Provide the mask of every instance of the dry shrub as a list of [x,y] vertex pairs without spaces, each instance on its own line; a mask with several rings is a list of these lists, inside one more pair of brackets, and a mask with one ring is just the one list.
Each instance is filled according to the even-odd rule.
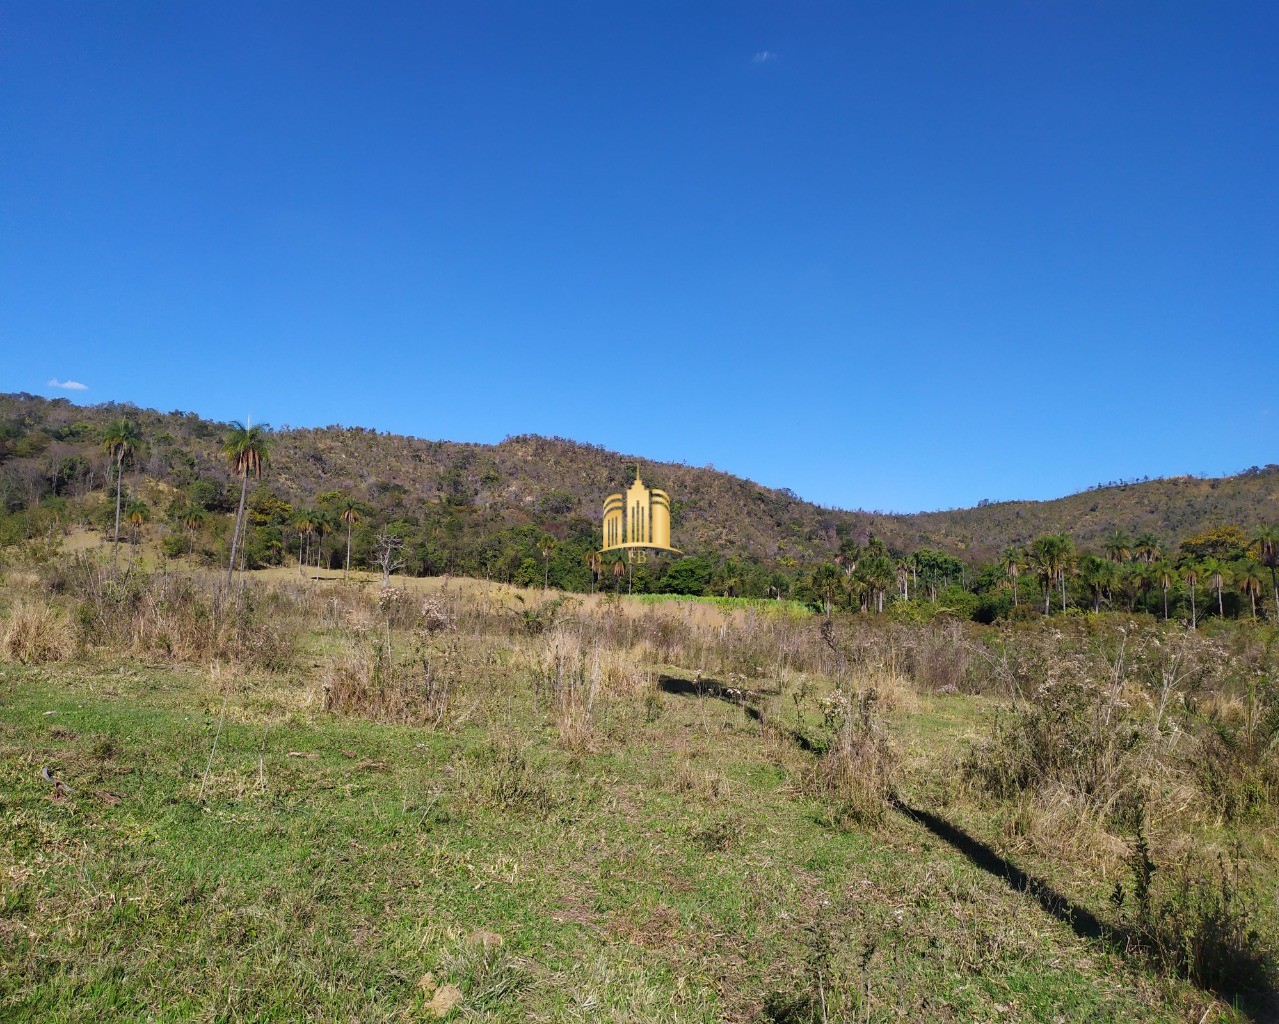
[[1000,798],[1013,798],[1025,791],[1044,791],[1056,788],[1068,793],[1080,805],[1095,810],[1106,809],[1135,788],[1138,777],[1137,757],[1149,737],[1143,723],[1132,713],[1132,707],[1115,692],[1075,678],[1047,684],[1029,701],[1020,703],[996,722],[992,737],[972,750],[964,765],[966,776],[984,789]]
[[427,638],[418,638],[406,663],[397,662],[390,634],[364,632],[346,638],[341,651],[330,659],[326,667],[323,686],[325,709],[330,712],[367,718],[383,723],[440,726],[447,712],[459,665],[459,653],[456,641],[432,641]]
[[861,693],[847,696],[826,717],[834,733],[825,751],[809,764],[800,781],[805,794],[821,802],[825,820],[842,829],[852,825],[875,826],[881,825],[894,793],[899,759],[888,738],[878,714],[878,691],[871,689]]
[[540,669],[540,684],[549,689],[560,743],[565,749],[580,752],[590,749],[594,740],[596,703],[601,693],[601,660],[604,654],[600,645],[584,643],[581,635],[569,628],[558,626],[546,634]]
[[589,622],[561,621],[526,641],[524,661],[530,669],[536,693],[548,695],[561,746],[576,753],[591,750],[596,744],[601,713],[610,701],[624,699],[640,703],[652,694],[654,683],[652,672],[641,662],[646,646],[617,631],[592,629]]
[[904,628],[902,658],[903,667],[921,688],[935,692],[954,693],[967,688],[972,655],[965,627],[962,623],[952,620],[944,620],[930,627]]
[[42,578],[47,592],[67,594],[79,598],[75,619],[82,642],[149,660],[185,662],[222,660],[269,672],[285,672],[294,665],[298,627],[294,601],[288,594],[255,585],[240,585],[227,595],[218,575],[196,576],[146,572],[133,565],[119,571],[83,555],[45,567]]
[[1003,837],[1009,851],[1028,851],[1052,861],[1090,867],[1104,877],[1111,875],[1124,859],[1127,849],[1123,842],[1106,830],[1104,816],[1088,808],[1082,808],[1069,792],[1061,788],[1023,793],[1004,822]]
[[868,692],[872,691],[876,694],[877,708],[884,713],[894,713],[913,714],[919,711],[920,707],[919,697],[914,683],[906,676],[888,669],[869,673],[854,680],[854,689],[859,692]]
[[1273,995],[1279,982],[1276,953],[1263,936],[1263,923],[1273,911],[1266,908],[1260,893],[1237,857],[1186,855],[1170,864],[1157,867],[1144,832],[1139,828],[1129,858],[1129,887],[1117,881],[1110,901],[1119,910],[1131,944],[1144,953],[1155,966],[1236,1001],[1241,997]]
[[28,664],[40,664],[67,660],[75,650],[74,634],[70,626],[48,603],[20,599],[13,606],[0,634],[0,650],[7,660]]
[[595,647],[601,685],[608,694],[621,697],[634,697],[644,695],[652,691],[654,684],[653,672],[646,667],[650,660],[642,643],[629,650],[621,651],[606,647]]

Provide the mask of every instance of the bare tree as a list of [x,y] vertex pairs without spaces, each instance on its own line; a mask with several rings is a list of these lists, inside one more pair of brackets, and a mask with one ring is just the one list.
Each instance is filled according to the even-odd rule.
[[384,527],[378,534],[376,545],[375,563],[382,571],[382,585],[384,589],[388,587],[390,575],[405,566],[406,562],[401,553],[403,545],[403,539],[389,532]]

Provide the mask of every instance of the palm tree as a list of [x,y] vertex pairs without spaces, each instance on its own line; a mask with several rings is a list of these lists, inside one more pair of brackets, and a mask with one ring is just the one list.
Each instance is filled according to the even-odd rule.
[[555,538],[549,535],[544,535],[539,544],[539,550],[544,560],[544,590],[549,589],[549,557],[558,548],[558,543]]
[[234,421],[221,449],[233,474],[242,477],[242,488],[234,527],[228,571],[227,586],[231,585],[236,555],[242,527],[247,493],[247,483],[250,473],[259,479],[267,461],[270,442],[265,425],[246,426]]
[[1260,526],[1254,531],[1252,543],[1257,549],[1261,563],[1269,568],[1272,579],[1273,602],[1272,609],[1272,619],[1279,622],[1279,579],[1276,575],[1276,570],[1279,565],[1279,527],[1271,526]]
[[315,530],[314,514],[306,510],[300,510],[292,517],[290,526],[299,533],[299,551],[298,572],[300,576],[304,575],[303,567],[304,563],[304,544]]
[[1161,562],[1154,569],[1155,577],[1163,593],[1163,602],[1164,620],[1167,621],[1169,616],[1168,607],[1168,595],[1177,575],[1171,565],[1166,562]]
[[1257,615],[1256,610],[1257,599],[1262,595],[1262,584],[1256,567],[1249,562],[1236,572],[1234,582],[1236,587],[1241,594],[1250,598],[1252,619],[1256,620]]
[[1196,585],[1198,581],[1198,572],[1193,562],[1189,563],[1183,570],[1182,574],[1190,590],[1190,602],[1192,618],[1192,628],[1197,628]]
[[1001,558],[1001,564],[1010,583],[1013,591],[1015,608],[1019,602],[1018,587],[1019,577],[1025,566],[1025,556],[1021,549],[1015,546],[1011,546],[1005,549]]
[[1161,547],[1159,540],[1153,533],[1147,531],[1138,535],[1133,546],[1134,554],[1142,561],[1147,564],[1153,563],[1160,555]]
[[344,580],[349,576],[351,550],[352,530],[354,524],[360,520],[362,512],[362,505],[353,498],[348,497],[339,505],[339,517],[347,526],[347,538],[346,557],[344,573]]
[[810,587],[813,592],[820,596],[825,614],[829,618],[833,607],[835,595],[840,591],[843,580],[843,574],[838,567],[829,563],[823,563],[814,570],[810,578]]
[[136,450],[141,441],[141,437],[137,427],[126,416],[111,422],[104,431],[101,444],[115,464],[117,485],[114,540],[113,549],[113,563],[117,560],[121,518],[122,486],[122,470],[124,460]]
[[1201,566],[1201,571],[1207,576],[1210,588],[1216,592],[1219,608],[1219,616],[1224,617],[1223,592],[1230,570],[1224,566],[1216,558],[1211,558],[1204,561]]
[[592,550],[586,553],[584,557],[584,561],[591,575],[591,593],[594,593],[595,586],[602,566],[602,557],[599,552]]
[[1060,581],[1061,587],[1063,612],[1066,606],[1065,587],[1065,576],[1073,546],[1066,534],[1048,534],[1040,537],[1033,541],[1029,550],[1029,559],[1044,586],[1044,615],[1049,613],[1053,584]]
[[180,515],[182,525],[189,532],[188,540],[189,548],[193,553],[195,533],[204,522],[206,517],[205,508],[195,503],[189,503],[183,510]]
[[626,566],[621,558],[612,563],[612,573],[615,579],[615,593],[620,593],[620,585],[621,579],[626,573]]
[[1077,568],[1077,558],[1073,540],[1064,532],[1058,535],[1061,552],[1061,558],[1058,570],[1058,578],[1060,586],[1061,606],[1063,612],[1067,611],[1067,591],[1066,584],[1067,576],[1073,574]]
[[1094,613],[1099,612],[1102,598],[1110,592],[1118,575],[1116,563],[1091,555],[1086,555],[1081,561],[1079,567],[1081,577],[1092,592],[1094,603]]
[[312,513],[313,519],[313,531],[316,537],[316,569],[320,569],[323,556],[323,541],[325,536],[333,530],[334,525],[328,514],[322,511],[316,511]]
[[1113,562],[1123,562],[1129,559],[1132,553],[1132,542],[1123,529],[1115,529],[1105,539],[1103,544],[1106,555]]
[[141,527],[151,520],[151,508],[144,502],[140,500],[133,500],[125,511],[125,516],[132,528],[132,543],[136,546],[140,541]]
[[849,609],[855,607],[865,610],[868,597],[868,589],[864,580],[854,571],[847,571],[844,575],[844,583],[843,588],[847,598]]
[[896,578],[895,571],[892,561],[884,555],[874,555],[863,560],[858,571],[867,588],[868,596],[876,612],[883,612],[885,592],[892,586]]
[[1144,600],[1149,591],[1155,584],[1156,578],[1150,563],[1143,560],[1134,564],[1128,574],[1128,580],[1132,583],[1137,595],[1141,599],[1144,607]]

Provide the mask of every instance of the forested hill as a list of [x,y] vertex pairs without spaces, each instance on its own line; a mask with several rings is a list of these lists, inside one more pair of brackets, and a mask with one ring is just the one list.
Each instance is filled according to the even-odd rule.
[[[638,462],[648,484],[666,489],[673,496],[674,542],[688,552],[800,565],[830,557],[847,537],[864,543],[871,535],[904,552],[927,545],[976,561],[1049,532],[1068,532],[1081,547],[1099,546],[1101,536],[1118,529],[1154,533],[1167,545],[1214,525],[1279,522],[1279,465],[1220,479],[1173,478],[1107,486],[1049,501],[1007,501],[958,510],[893,515],[828,509],[713,469],[646,460],[563,439],[521,435],[493,445],[428,440],[337,426],[320,429],[276,429],[262,488],[295,507],[314,505],[339,492],[365,502],[371,521],[404,520],[430,530],[442,545],[473,549],[508,531],[536,528],[561,538],[582,535],[598,524],[603,496],[624,487]],[[214,503],[225,502],[230,478],[218,450],[226,425],[181,412],[164,413],[111,403],[87,407],[23,394],[0,395],[0,495],[9,509],[32,505],[51,493],[76,497],[106,488],[108,459],[98,439],[105,424],[124,415],[136,422],[142,439],[125,486],[148,480],[181,491],[219,492]]]

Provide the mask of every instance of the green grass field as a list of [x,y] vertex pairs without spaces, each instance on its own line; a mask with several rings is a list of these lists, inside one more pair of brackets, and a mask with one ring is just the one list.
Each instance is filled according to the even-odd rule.
[[[317,682],[306,677],[234,679],[226,723],[210,761],[224,690],[215,675],[105,659],[43,668],[0,664],[0,894],[0,1018],[15,1021],[407,1021],[439,1018],[504,1021],[1166,1021],[1227,1019],[1228,1009],[1189,986],[1158,979],[1105,943],[1084,937],[922,824],[893,811],[879,828],[836,830],[794,784],[795,750],[784,749],[739,707],[714,697],[665,693],[604,708],[591,751],[562,750],[547,709],[516,672],[443,730],[384,725],[326,714]],[[946,788],[944,761],[989,715],[981,698],[924,696],[892,722],[907,763],[906,801],[935,801]],[[61,800],[40,776],[44,765],[74,790]],[[769,714],[796,714],[777,698]]]

